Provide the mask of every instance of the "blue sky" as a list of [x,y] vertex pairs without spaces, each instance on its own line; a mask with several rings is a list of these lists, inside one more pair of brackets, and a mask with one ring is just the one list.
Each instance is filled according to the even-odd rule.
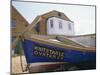
[[75,26],[75,34],[78,35],[90,34],[95,33],[95,7],[93,6],[87,6],[71,5],[55,4],[42,3],[26,2],[22,2],[12,1],[12,5],[23,15],[26,20],[30,23],[34,20],[36,16],[43,14],[50,11],[55,10],[65,13],[65,15],[69,17],[73,22],[74,20]]

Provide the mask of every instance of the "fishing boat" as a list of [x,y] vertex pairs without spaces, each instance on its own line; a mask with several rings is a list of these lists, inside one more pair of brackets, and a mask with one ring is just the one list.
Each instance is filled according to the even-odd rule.
[[32,24],[33,25],[29,25],[24,31],[19,34],[19,36],[15,41],[13,45],[13,49],[16,45],[16,41],[19,41],[17,40],[21,39],[22,45],[25,55],[27,63],[44,62],[64,62],[75,63],[86,62],[90,61],[91,62],[95,62],[96,60],[96,56],[95,39],[95,35],[91,35],[77,36],[71,36],[55,35],[40,35],[32,33],[31,31],[35,26],[41,19],[40,17],[39,19],[35,19]]
[[[21,42],[22,40],[22,44],[24,51],[27,63],[43,62],[62,62],[77,63],[86,62],[90,61],[92,62],[94,61],[95,63],[96,57],[96,51],[95,47],[91,47],[86,45],[86,46],[77,42],[73,40],[68,37],[64,38],[66,37],[58,36],[50,36],[42,35],[30,34],[27,34],[23,35]],[[91,41],[90,39],[88,42]],[[96,37],[91,37],[94,38]],[[87,39],[82,39],[85,40]]]
[[[39,72],[54,71],[69,70],[69,69],[71,70],[74,64],[74,70],[76,70],[75,67],[77,67],[81,69],[84,69],[81,67],[84,67],[91,68],[91,66],[93,66],[92,68],[96,68],[95,67],[96,57],[95,38],[95,34],[94,36],[93,34],[91,38],[90,36],[92,35],[87,36],[88,35],[80,36],[71,36],[55,35],[39,35],[34,31],[34,33],[31,33],[31,30],[34,30],[34,28],[37,23],[41,20],[41,18],[39,19],[35,19],[33,23],[27,27],[24,31],[20,33],[18,37],[16,38],[12,44],[12,49],[14,49],[17,44],[17,43],[19,40],[21,41],[25,56],[27,64],[27,67],[25,68],[29,67],[29,72]],[[87,64],[91,64],[90,66],[87,66]],[[21,61],[22,63],[22,58]],[[93,65],[92,64],[90,63],[93,63]],[[23,67],[22,68],[23,70]]]

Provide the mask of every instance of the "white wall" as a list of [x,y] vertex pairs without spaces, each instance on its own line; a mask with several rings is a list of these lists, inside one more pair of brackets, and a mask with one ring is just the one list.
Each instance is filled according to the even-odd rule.
[[[73,22],[64,20],[59,18],[53,17],[52,17],[48,19],[47,22],[47,34],[50,35],[74,35],[74,23]],[[62,28],[60,30],[59,25],[59,21],[63,22],[62,23]],[[53,21],[53,28],[51,28],[50,20],[52,19]],[[71,29],[72,30],[69,30],[68,23],[70,23]]]

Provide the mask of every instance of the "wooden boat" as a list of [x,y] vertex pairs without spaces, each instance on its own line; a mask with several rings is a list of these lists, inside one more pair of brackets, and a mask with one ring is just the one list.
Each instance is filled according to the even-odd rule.
[[[57,71],[57,70],[59,71],[64,70],[64,69],[59,68],[61,67],[64,68],[65,65],[65,69],[66,71],[66,69],[68,70],[69,69],[68,66],[71,67],[73,67],[72,64],[69,66],[70,63],[75,63],[75,67],[77,65],[81,66],[79,64],[80,62],[82,67],[82,65],[86,65],[83,63],[85,62],[87,67],[87,62],[88,64],[92,62],[93,63],[97,62],[96,61],[96,50],[94,46],[92,47],[76,42],[78,40],[76,39],[73,40],[72,36],[49,36],[41,35],[32,34],[31,35],[30,30],[33,30],[34,26],[38,23],[38,21],[42,19],[36,19],[33,23],[33,25],[29,25],[29,27],[27,27],[24,31],[20,33],[18,37],[14,41],[12,45],[12,48],[15,48],[16,44],[17,44],[18,40],[21,40],[27,63],[27,64],[31,65],[29,67],[29,72],[40,72],[53,71]],[[30,64],[35,64],[33,65]],[[71,39],[69,38],[71,37]],[[94,63],[93,65],[95,65]]]
[[64,41],[68,41],[66,42],[59,40],[59,35],[58,37],[56,36],[45,36],[41,35],[29,34],[25,34],[22,38],[22,44],[25,54],[25,58],[26,56],[27,63],[43,62],[64,62],[77,63],[91,61],[91,62],[94,61],[95,63],[96,57],[96,52],[95,47],[86,47],[80,44],[68,39],[68,38]]
[[[66,39],[64,35],[64,37],[60,36],[53,36],[39,35],[33,34],[32,35],[31,30],[35,30],[33,29],[36,24],[42,19],[40,17],[39,19],[35,19],[32,24],[33,25],[29,25],[24,31],[19,34],[19,36],[21,36],[20,38],[18,37],[15,41],[13,45],[12,48],[14,48],[15,47],[17,42],[16,41],[17,41],[21,38],[22,44],[24,51],[27,63],[43,62],[68,62],[75,63],[89,61],[94,61],[95,63],[96,59],[96,51],[95,47],[91,46],[91,47],[84,44],[83,45],[81,41],[80,43],[76,41],[78,40],[76,39],[70,39],[70,37],[66,37]],[[90,42],[91,42],[91,40],[87,41]],[[83,40],[85,40],[84,38]],[[95,43],[94,41],[93,43]]]

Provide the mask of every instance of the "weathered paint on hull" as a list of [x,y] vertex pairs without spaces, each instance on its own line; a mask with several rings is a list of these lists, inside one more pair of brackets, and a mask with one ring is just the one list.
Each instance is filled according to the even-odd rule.
[[[76,63],[83,62],[87,61],[85,62],[90,61],[94,61],[95,63],[96,57],[96,52],[81,51],[70,49],[63,48],[59,47],[52,46],[45,44],[40,43],[33,41],[24,39],[26,40],[22,41],[22,43],[26,59],[27,63],[42,62],[67,62]],[[59,54],[57,56],[57,52],[54,57],[53,54],[50,58],[50,56],[46,54],[47,55],[43,55],[46,53],[42,51],[42,55],[41,53],[41,50],[43,50],[45,50],[43,49],[50,50],[54,51],[54,50],[58,51],[58,54],[59,52],[59,51],[65,54]],[[35,50],[37,49],[35,48],[40,49],[39,51],[40,53],[37,53],[37,55],[34,55],[34,52],[39,50]]]

